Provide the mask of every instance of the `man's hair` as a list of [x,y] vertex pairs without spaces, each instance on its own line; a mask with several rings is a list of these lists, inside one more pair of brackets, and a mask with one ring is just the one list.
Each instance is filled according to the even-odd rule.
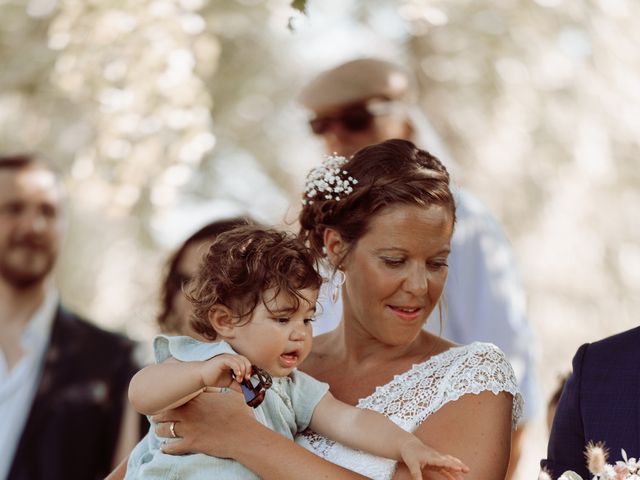
[[273,290],[273,299],[281,293],[286,294],[292,301],[291,311],[296,311],[300,306],[300,301],[310,301],[299,292],[304,289],[319,289],[323,280],[315,269],[316,263],[313,255],[295,235],[289,233],[252,226],[243,226],[220,234],[210,247],[193,282],[189,286],[187,297],[194,306],[191,325],[196,332],[211,340],[215,340],[217,334],[209,320],[209,313],[215,305],[223,305],[231,309],[238,324],[249,321],[250,316],[261,300],[268,310],[266,302],[270,301],[262,296],[268,290]]

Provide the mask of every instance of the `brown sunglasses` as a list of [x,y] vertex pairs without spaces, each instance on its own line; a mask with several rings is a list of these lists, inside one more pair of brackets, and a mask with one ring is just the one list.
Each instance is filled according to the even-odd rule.
[[[258,407],[264,400],[266,392],[272,385],[272,378],[266,371],[259,368],[252,364],[252,375],[251,379],[241,381],[240,386],[242,391],[247,405],[253,408]],[[254,386],[252,382],[253,377],[257,377],[257,382]]]
[[309,120],[309,124],[314,134],[318,135],[322,135],[328,131],[332,125],[338,123],[346,130],[352,132],[364,131],[370,128],[374,117],[390,113],[392,101],[386,98],[374,98],[365,101],[350,105],[342,109],[337,113],[332,115],[318,116]]
[[321,135],[327,132],[333,124],[339,123],[345,129],[352,132],[362,131],[367,129],[371,126],[373,115],[368,109],[366,104],[359,104],[344,109],[338,114],[313,118],[308,122],[314,134]]

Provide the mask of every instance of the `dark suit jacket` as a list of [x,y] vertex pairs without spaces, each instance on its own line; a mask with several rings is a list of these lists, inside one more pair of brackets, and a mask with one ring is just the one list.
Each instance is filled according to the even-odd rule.
[[590,479],[586,467],[584,453],[586,443],[602,441],[610,451],[609,464],[621,459],[621,448],[625,449],[628,455],[637,458],[640,453],[640,328],[636,328],[594,343],[581,346],[573,360],[573,371],[562,393],[555,415],[548,447],[547,459],[541,461],[541,466],[547,468],[555,479],[567,470],[572,470]]
[[124,337],[102,330],[59,307],[54,320],[50,342],[45,357],[40,383],[7,480],[87,480],[104,478],[111,469],[112,458],[118,437],[129,380],[138,368],[133,358],[134,343]]

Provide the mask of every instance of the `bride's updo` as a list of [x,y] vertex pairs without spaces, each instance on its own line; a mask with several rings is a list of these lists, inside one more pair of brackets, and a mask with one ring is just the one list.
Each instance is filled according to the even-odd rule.
[[427,207],[434,205],[442,206],[449,210],[455,223],[455,201],[449,186],[449,175],[443,164],[431,154],[418,148],[410,141],[394,139],[360,149],[348,160],[338,157],[329,157],[323,164],[310,172],[303,198],[303,207],[299,217],[300,227],[299,237],[307,243],[317,258],[323,257],[323,237],[325,228],[333,228],[352,247],[366,232],[372,218],[384,207],[395,204],[417,205]]

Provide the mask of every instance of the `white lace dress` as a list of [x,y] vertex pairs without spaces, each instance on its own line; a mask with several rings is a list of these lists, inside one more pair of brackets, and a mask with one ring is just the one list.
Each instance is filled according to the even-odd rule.
[[[523,403],[512,367],[505,358],[504,353],[493,344],[476,342],[469,345],[452,348],[430,358],[422,363],[413,365],[408,371],[395,376],[393,380],[385,385],[377,387],[374,393],[358,402],[357,407],[370,409],[382,413],[402,428],[412,433],[426,418],[444,405],[470,393],[477,394],[484,391],[490,391],[496,394],[505,391],[513,395],[512,423],[514,428],[522,413]],[[391,479],[395,471],[396,461],[374,456],[360,451],[353,450],[308,430],[296,437],[296,442],[324,459],[376,480]]]

